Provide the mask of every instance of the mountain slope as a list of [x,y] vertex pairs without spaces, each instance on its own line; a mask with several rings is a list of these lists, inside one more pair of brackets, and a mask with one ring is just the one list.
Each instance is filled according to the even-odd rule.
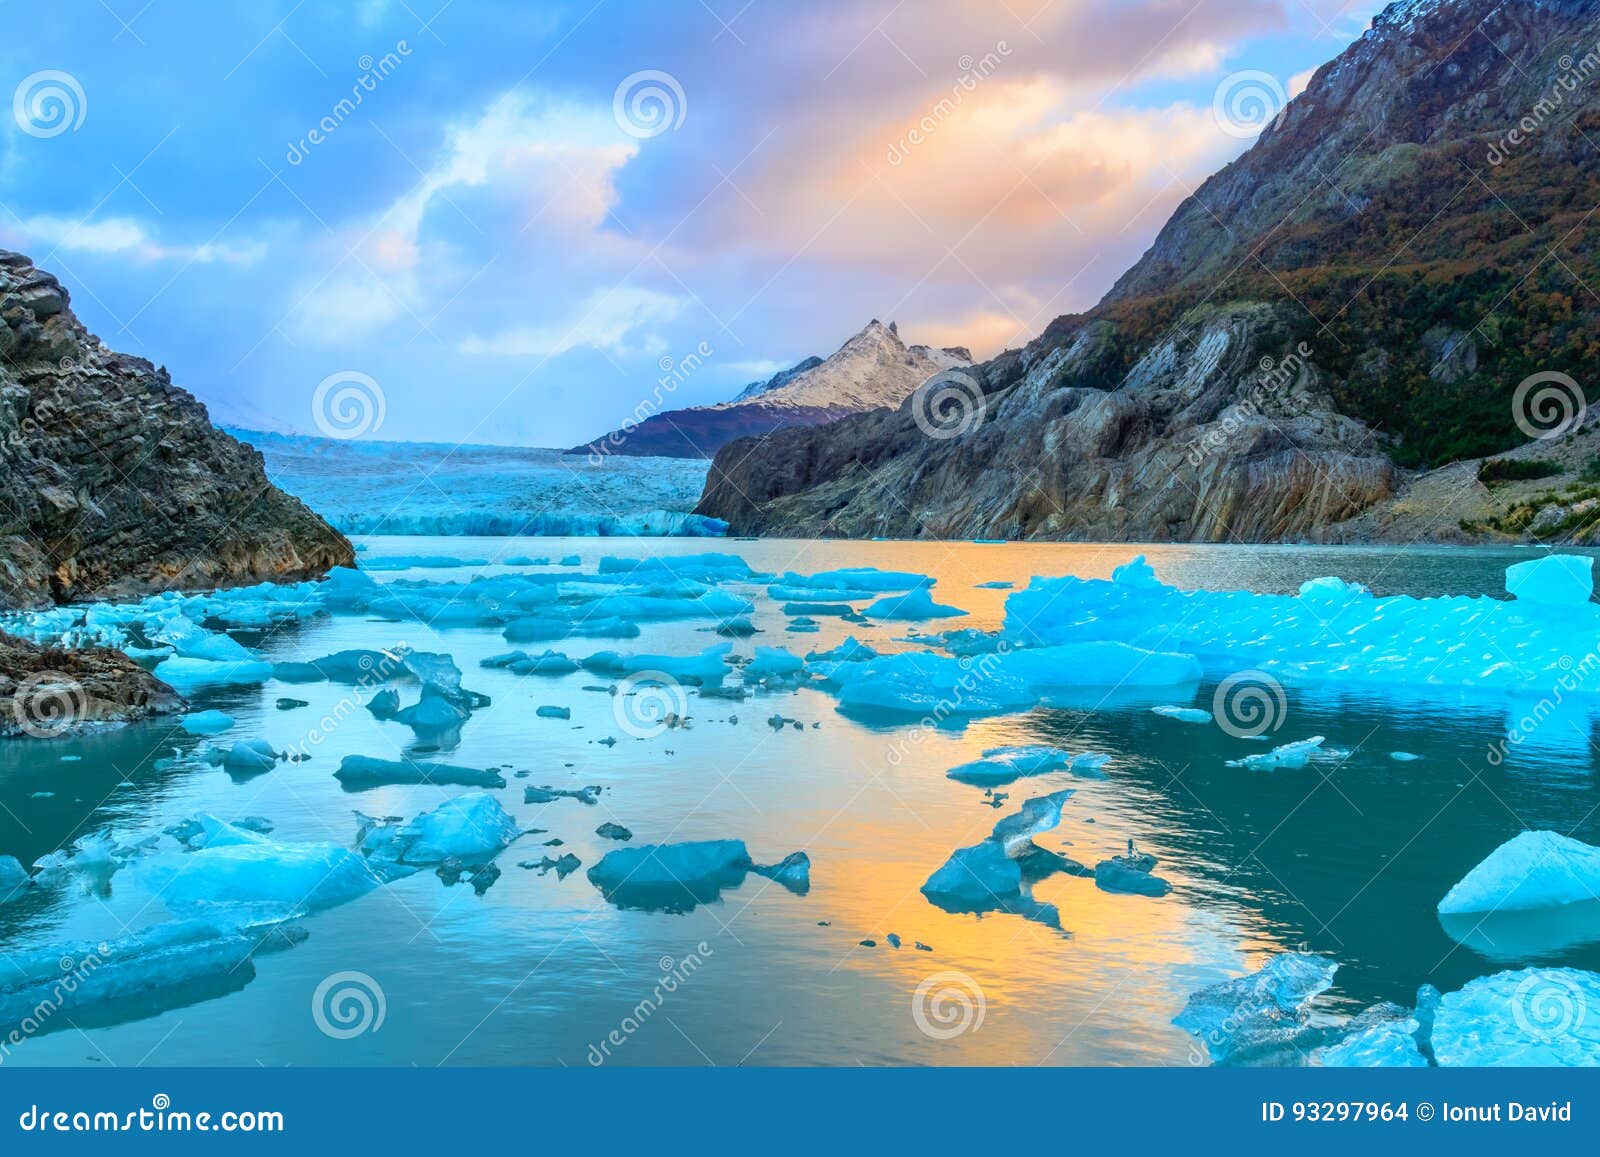
[[893,322],[885,325],[875,319],[826,359],[810,358],[762,383],[751,383],[731,402],[653,414],[569,452],[602,455],[619,453],[708,459],[731,440],[793,426],[815,426],[852,414],[898,405],[924,380],[943,369],[971,364],[968,351],[904,345]]
[[[1405,496],[1417,481],[1407,468],[1505,450],[1530,439],[1528,405],[1512,410],[1518,384],[1534,373],[1560,370],[1580,383],[1600,381],[1600,221],[1600,98],[1600,5],[1585,0],[1416,0],[1387,8],[1367,34],[1324,68],[1248,152],[1206,182],[1174,215],[1147,253],[1090,313],[1059,318],[1036,340],[974,369],[971,406],[981,417],[949,439],[924,435],[912,412],[847,420],[821,431],[790,431],[728,448],[713,465],[699,511],[728,519],[736,532],[1183,540],[1341,538],[1340,523]],[[1452,519],[1436,535],[1458,534]]]
[[204,406],[144,359],[113,353],[85,330],[70,310],[67,290],[21,255],[0,249],[0,607],[129,595],[153,589],[206,587],[274,579],[301,579],[354,561],[350,544],[298,501],[267,482],[260,454],[211,426]]

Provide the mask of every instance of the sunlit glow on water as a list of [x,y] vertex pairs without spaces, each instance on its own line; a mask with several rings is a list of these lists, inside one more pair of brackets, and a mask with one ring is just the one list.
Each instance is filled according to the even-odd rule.
[[[492,696],[441,760],[509,769],[502,801],[522,825],[544,828],[499,856],[504,875],[482,897],[427,870],[304,921],[310,938],[204,990],[179,993],[139,1020],[53,1027],[15,1051],[9,1064],[590,1064],[610,1033],[609,1064],[1189,1064],[1190,1038],[1168,1023],[1192,990],[1255,967],[1269,952],[1304,946],[1342,962],[1331,1004],[1355,1010],[1381,998],[1409,1003],[1424,981],[1448,990],[1504,966],[1516,936],[1469,928],[1459,946],[1434,916],[1437,899],[1488,851],[1525,827],[1547,827],[1600,843],[1600,798],[1589,737],[1526,750],[1496,768],[1484,756],[1508,725],[1508,705],[1492,700],[1441,705],[1291,690],[1280,742],[1320,733],[1348,759],[1266,774],[1224,764],[1263,747],[1149,712],[1166,694],[1036,709],[905,740],[906,729],[850,721],[818,690],[691,701],[692,727],[640,741],[620,736],[596,675],[529,678],[477,667],[482,658],[510,649],[497,632],[336,616],[245,640],[276,660],[398,644],[454,654],[469,687]],[[413,742],[410,730],[356,711],[305,761],[243,782],[189,761],[159,772],[152,761],[199,744],[163,723],[50,742],[0,743],[0,851],[29,862],[88,830],[156,831],[198,811],[271,818],[277,839],[354,842],[354,813],[412,816],[463,789],[401,786],[347,794],[330,775],[347,753],[395,758]],[[972,612],[939,627],[998,628],[1007,592],[975,584],[1066,573],[1102,578],[1141,549],[1120,546],[582,540],[371,539],[372,553],[492,557],[579,553],[590,571],[600,556],[733,551],[764,572],[870,565],[937,575],[936,598]],[[926,902],[918,887],[954,848],[975,842],[1026,797],[1073,787],[1061,826],[1038,841],[1089,866],[1137,839],[1176,889],[1162,900],[1107,894],[1086,879],[1053,875],[1034,894],[1059,910],[1061,930],[1011,914],[952,915]],[[1162,580],[1185,586],[1290,591],[1305,579],[1333,572],[1385,594],[1500,593],[1500,572],[1527,552],[1305,548],[1143,547]],[[588,868],[615,845],[594,834],[605,820],[632,828],[637,843],[737,837],[761,863],[803,848],[813,860],[811,893],[801,898],[758,876],[684,916],[617,909],[579,871],[562,880],[517,868],[517,862],[571,851]],[[111,937],[169,915],[125,870],[102,891],[37,892],[0,909],[0,949]],[[1053,774],[1019,782],[999,812],[944,771],[996,745],[1029,741],[1113,754],[1104,780]],[[196,696],[239,720],[225,739],[259,737],[289,748],[351,691],[341,684],[269,684]],[[354,969],[381,985],[387,1012],[380,1030],[338,1040],[318,1029],[311,1003],[325,977]],[[885,650],[907,625],[854,626],[823,618],[818,634],[794,634],[760,587],[738,586],[758,603],[756,644],[827,650],[851,633]],[[646,624],[639,640],[550,643],[575,657],[606,649],[687,654],[718,641],[705,622]],[[1600,924],[1582,920],[1563,935],[1526,929],[1541,962],[1600,968]],[[605,785],[598,805],[520,803],[527,784]],[[673,966],[694,954],[699,964],[642,1019],[637,1010]],[[918,988],[949,972],[936,1010]],[[539,704],[570,706],[570,721],[536,717]],[[773,712],[801,720],[804,730],[767,726]],[[310,701],[302,710],[278,711],[283,694]],[[1191,700],[1209,706],[1209,682]]]

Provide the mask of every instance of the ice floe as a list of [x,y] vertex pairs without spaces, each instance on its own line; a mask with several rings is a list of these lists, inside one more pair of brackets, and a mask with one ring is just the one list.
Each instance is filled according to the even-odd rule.
[[1448,891],[1437,907],[1442,915],[1525,911],[1600,901],[1600,848],[1548,831],[1524,831],[1498,847]]
[[420,784],[505,787],[506,780],[496,771],[432,762],[405,760],[396,761],[357,755],[345,756],[334,774],[346,791],[360,791],[391,784]]
[[1339,964],[1325,957],[1301,952],[1285,952],[1272,957],[1263,967],[1247,976],[1213,985],[1191,995],[1173,1023],[1200,1040],[1214,1063],[1247,1063],[1284,1050],[1308,1052],[1323,1043],[1322,1033],[1311,1025],[1310,1003],[1330,987]]

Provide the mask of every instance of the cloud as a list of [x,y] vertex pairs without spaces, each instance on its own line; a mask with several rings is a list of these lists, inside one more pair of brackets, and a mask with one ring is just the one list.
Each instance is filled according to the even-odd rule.
[[683,311],[684,300],[652,290],[621,287],[591,295],[568,320],[554,324],[517,326],[488,337],[470,336],[459,345],[463,353],[497,356],[518,356],[551,357],[583,346],[620,354],[631,352],[627,341],[641,329],[673,320]]
[[[430,329],[437,314],[464,294],[486,294],[512,308],[536,313],[548,293],[570,302],[575,285],[606,283],[608,260],[620,268],[629,246],[608,233],[608,221],[618,201],[616,175],[638,151],[635,143],[621,135],[606,111],[517,90],[500,94],[480,112],[447,126],[438,156],[414,183],[376,212],[339,226],[320,244],[326,271],[302,280],[294,292],[291,328],[297,337],[328,344],[375,333],[394,322],[408,319],[416,329]],[[517,326],[495,339],[483,339],[482,351],[555,346],[564,327]],[[578,344],[615,345],[600,332]],[[339,317],[339,326],[327,326],[328,316]]]
[[146,261],[177,260],[200,264],[224,263],[238,265],[253,265],[266,255],[268,246],[260,242],[237,243],[216,241],[197,244],[173,244],[160,242],[143,223],[129,217],[109,217],[94,221],[44,215],[22,218],[13,228],[24,242],[41,242],[62,251],[98,255],[123,255]]

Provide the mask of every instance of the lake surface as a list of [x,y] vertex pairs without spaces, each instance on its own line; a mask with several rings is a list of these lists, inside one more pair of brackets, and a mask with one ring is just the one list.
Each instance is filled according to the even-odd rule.
[[[1423,982],[1451,991],[1474,977],[1533,962],[1600,970],[1600,923],[1532,956],[1512,938],[1451,939],[1434,912],[1441,896],[1489,851],[1527,826],[1600,843],[1600,791],[1591,736],[1519,749],[1497,766],[1486,758],[1511,718],[1507,702],[1409,703],[1385,694],[1289,692],[1280,742],[1323,734],[1346,758],[1268,774],[1225,765],[1263,746],[1151,713],[1168,695],[1042,708],[930,733],[848,720],[816,689],[691,702],[692,726],[638,741],[620,733],[596,675],[526,678],[477,664],[510,648],[496,629],[445,629],[338,615],[239,639],[279,661],[400,643],[455,655],[468,687],[494,698],[467,723],[448,762],[508,768],[504,807],[534,828],[498,858],[505,874],[482,895],[425,870],[303,921],[310,937],[121,1023],[53,1021],[4,1063],[152,1065],[728,1064],[1187,1065],[1203,1059],[1171,1020],[1194,990],[1256,968],[1273,952],[1304,947],[1342,964],[1324,1010],[1353,1012],[1381,999],[1410,1004]],[[766,573],[867,565],[936,575],[936,597],[972,613],[938,626],[998,628],[1007,593],[975,584],[1066,573],[1096,578],[1143,552],[1163,581],[1185,587],[1291,592],[1304,580],[1333,573],[1384,594],[1502,594],[1504,567],[1533,556],[1522,550],[551,539],[369,538],[363,560],[406,553],[485,558],[578,554],[589,572],[602,554],[656,556],[726,549]],[[464,789],[415,786],[346,794],[330,774],[347,753],[395,758],[413,742],[410,730],[355,711],[303,761],[244,782],[188,761],[157,771],[153,762],[201,743],[164,722],[68,739],[0,742],[0,851],[28,863],[96,827],[153,832],[200,811],[272,819],[275,839],[355,841],[355,814],[411,816]],[[927,875],[1028,796],[1073,787],[1061,825],[1038,842],[1090,865],[1136,840],[1175,887],[1164,899],[1108,894],[1084,878],[1050,876],[1034,893],[1060,910],[1060,930],[1010,914],[947,914],[918,893]],[[812,860],[810,893],[799,897],[759,876],[684,915],[617,909],[578,871],[563,879],[518,868],[517,861],[573,852],[586,869],[616,845],[594,832],[605,821],[626,825],[639,843],[737,837],[761,863],[803,848]],[[0,908],[0,951],[115,936],[169,916],[124,870],[103,890],[38,890]],[[266,683],[194,696],[239,720],[225,739],[263,737],[280,749],[300,746],[314,722],[351,694],[345,685]],[[1039,742],[1112,755],[1103,781],[1054,774],[1016,783],[1004,810],[943,773],[991,746]],[[755,643],[822,651],[850,634],[888,650],[907,624],[852,625],[824,617],[819,634],[794,634],[762,585],[729,585],[757,602]],[[365,973],[382,993],[382,1025],[344,1040],[319,1028],[318,987],[341,972]],[[689,654],[718,641],[705,622],[644,623],[640,639],[549,643],[575,657],[602,649]],[[523,784],[605,785],[598,803],[522,804]],[[496,567],[378,574],[380,580],[464,578]],[[545,704],[571,707],[570,721],[535,716]],[[769,727],[774,712],[803,722],[803,729]],[[277,710],[283,695],[311,701],[305,709]],[[1191,702],[1209,707],[1213,685],[1203,683]]]

